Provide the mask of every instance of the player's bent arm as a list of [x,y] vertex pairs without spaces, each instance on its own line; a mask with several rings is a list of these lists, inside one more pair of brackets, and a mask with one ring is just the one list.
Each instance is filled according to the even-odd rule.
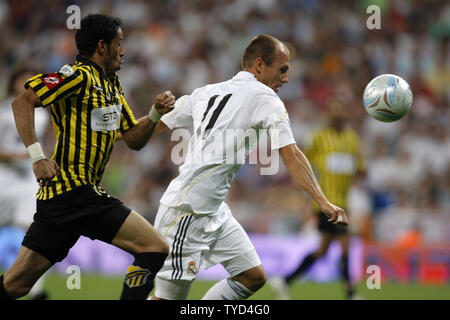
[[19,134],[22,140],[26,147],[38,141],[37,138],[34,125],[34,107],[41,107],[41,102],[39,98],[35,92],[29,87],[25,92],[18,96],[12,103],[12,107],[16,125]]
[[36,135],[34,123],[34,108],[42,106],[40,99],[34,91],[29,87],[25,92],[20,95],[12,102],[12,107],[16,125],[19,134],[24,144],[27,148],[30,156],[33,162],[33,170],[37,179],[41,185],[46,185],[53,177],[59,173],[59,167],[55,161],[46,158],[41,148]]
[[[344,224],[348,223],[344,210],[330,203],[325,196],[316,179],[308,159],[306,157],[297,146],[296,144],[290,144],[280,149],[280,154],[291,176],[319,205],[329,218],[330,222],[336,223],[340,222]],[[340,215],[343,218],[339,218]]]
[[[161,121],[159,121],[156,126],[156,127],[153,132],[153,135],[151,136],[155,136],[163,132],[169,128]],[[116,137],[116,141],[120,141],[125,139],[124,138],[123,134],[119,132]],[[145,116],[139,119],[138,118],[138,123],[143,121],[147,118],[149,117]]]
[[[122,132],[122,136],[126,143],[129,148],[135,150],[140,150],[148,141],[153,135],[158,123],[161,116],[166,113],[172,111],[175,102],[175,98],[170,91],[166,91],[156,96],[155,102],[152,107],[148,115],[143,117],[139,119],[136,125],[132,128],[126,131]],[[160,127],[158,133],[164,128]]]
[[[126,131],[122,132],[122,137],[125,141],[128,147],[133,150],[138,150],[142,149],[151,137],[157,124],[152,121],[146,115],[146,117],[139,119],[138,123],[132,128]],[[121,137],[116,137],[119,139]]]

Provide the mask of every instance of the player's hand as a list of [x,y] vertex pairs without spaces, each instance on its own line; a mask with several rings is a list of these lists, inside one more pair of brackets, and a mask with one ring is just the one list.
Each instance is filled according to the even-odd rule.
[[329,218],[328,221],[334,224],[336,224],[340,223],[344,225],[348,225],[348,219],[346,214],[344,210],[341,208],[330,203],[328,203],[327,206],[323,207],[322,210],[326,215]]
[[60,169],[57,163],[53,160],[45,158],[34,163],[33,164],[33,170],[36,177],[37,181],[41,187],[43,186],[47,186],[51,183],[50,182],[56,175],[60,173]]
[[173,110],[175,102],[175,97],[170,91],[166,91],[156,96],[154,103],[154,105],[159,113],[162,115],[167,113]]

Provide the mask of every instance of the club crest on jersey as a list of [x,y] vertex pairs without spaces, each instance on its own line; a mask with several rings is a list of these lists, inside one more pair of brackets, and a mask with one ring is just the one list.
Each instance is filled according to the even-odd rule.
[[73,73],[74,75],[74,71],[73,69],[70,65],[66,64],[64,65],[63,65],[59,71],[59,73],[65,76],[66,77],[68,77],[72,75]]
[[196,265],[195,261],[191,261],[188,263],[187,272],[188,274],[192,276],[196,275],[198,271],[198,269]]
[[138,287],[143,285],[147,283],[147,278],[151,273],[148,269],[143,269],[137,266],[132,265],[130,265],[125,276],[124,282],[126,283],[128,287],[132,288],[134,287]]

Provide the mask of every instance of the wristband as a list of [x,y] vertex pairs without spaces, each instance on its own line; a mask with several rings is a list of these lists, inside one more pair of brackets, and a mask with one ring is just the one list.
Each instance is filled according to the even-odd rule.
[[44,154],[40,144],[41,143],[37,142],[33,144],[32,144],[26,148],[32,161],[32,163],[34,163],[38,161],[46,158],[45,154]]
[[157,110],[154,104],[153,104],[148,114],[150,120],[156,123],[159,121],[162,116]]

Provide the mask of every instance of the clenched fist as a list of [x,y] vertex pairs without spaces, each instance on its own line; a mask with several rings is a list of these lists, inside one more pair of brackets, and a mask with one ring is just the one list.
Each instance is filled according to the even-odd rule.
[[158,94],[155,99],[154,104],[156,108],[157,111],[161,114],[165,114],[173,110],[173,107],[175,103],[175,96],[169,91],[165,91],[165,92]]

